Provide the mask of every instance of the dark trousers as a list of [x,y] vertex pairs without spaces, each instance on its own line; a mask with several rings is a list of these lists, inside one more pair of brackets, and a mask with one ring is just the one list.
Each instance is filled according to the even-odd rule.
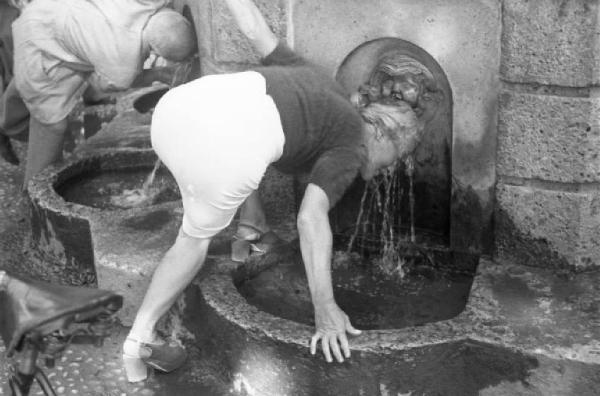
[[29,123],[29,112],[16,89],[13,78],[13,46],[11,26],[13,21],[18,17],[18,10],[10,6],[5,2],[0,0],[0,133],[7,136],[20,140],[27,140],[27,136]]

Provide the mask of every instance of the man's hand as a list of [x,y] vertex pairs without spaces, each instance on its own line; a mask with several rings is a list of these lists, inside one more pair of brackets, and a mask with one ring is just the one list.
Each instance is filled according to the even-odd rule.
[[319,340],[321,341],[323,352],[327,362],[332,362],[332,352],[337,361],[342,363],[345,358],[350,358],[350,350],[346,332],[352,335],[358,335],[362,332],[354,328],[351,323],[347,315],[339,308],[335,302],[328,302],[330,303],[319,304],[315,306],[315,315],[316,331],[311,340],[310,350],[312,355],[316,354],[317,345]]

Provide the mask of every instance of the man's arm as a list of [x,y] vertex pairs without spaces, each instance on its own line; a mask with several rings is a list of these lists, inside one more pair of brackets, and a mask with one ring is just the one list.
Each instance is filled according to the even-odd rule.
[[225,0],[226,3],[243,34],[249,39],[254,47],[261,57],[265,57],[271,53],[276,47],[278,43],[278,39],[268,25],[265,19],[252,0]]
[[92,89],[96,92],[105,92],[107,93],[116,92],[128,89],[131,85],[131,83],[136,79],[137,73],[130,72],[113,81],[113,79],[109,79],[105,74],[101,73],[97,71],[92,72],[88,78],[88,83],[93,87]]
[[173,77],[173,72],[172,68],[166,67],[157,67],[155,68],[147,69],[143,69],[136,77],[130,86],[133,88],[149,86],[154,82],[161,82],[165,84],[170,84]]
[[315,184],[309,183],[305,192],[298,215],[298,227],[301,250],[315,312],[316,331],[311,340],[311,353],[315,354],[318,341],[321,340],[324,354],[328,362],[332,362],[331,351],[339,362],[343,362],[343,357],[349,358],[350,352],[346,332],[355,335],[360,334],[360,331],[353,328],[348,317],[337,305],[334,299],[331,274],[332,233],[328,218],[329,200],[325,192]]

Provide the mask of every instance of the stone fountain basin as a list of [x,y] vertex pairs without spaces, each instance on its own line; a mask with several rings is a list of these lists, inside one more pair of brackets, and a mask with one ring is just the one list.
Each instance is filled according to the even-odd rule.
[[128,189],[139,188],[153,169],[157,159],[153,150],[121,149],[94,152],[74,157],[61,165],[50,167],[33,179],[27,191],[31,209],[32,234],[29,243],[34,263],[52,279],[77,285],[93,285],[117,291],[125,296],[125,302],[120,314],[124,323],[129,323],[140,302],[155,266],[174,239],[181,220],[181,206],[176,185],[166,169],[159,169],[157,176],[161,189],[154,199],[136,207],[112,205],[110,198]]
[[[434,264],[429,257],[418,255],[403,259],[401,267],[388,268],[368,260],[361,259],[357,254],[353,256],[342,250],[334,251],[332,276],[336,301],[357,328],[367,330],[404,328],[453,318],[464,310],[475,272],[477,257],[463,256],[464,265],[461,269],[453,267],[451,251],[439,250]],[[260,271],[242,271],[235,274],[234,283],[239,291],[251,305],[275,316],[313,326],[314,322],[313,309],[303,263],[299,249],[290,247],[295,254],[287,253],[283,259],[272,266]]]
[[179,200],[180,196],[175,180],[164,166],[159,166],[152,176],[152,180],[148,180],[154,169],[147,163],[118,164],[114,167],[101,161],[94,163],[90,160],[84,167],[82,172],[59,182],[55,186],[55,190],[65,201],[87,207],[109,211],[138,208]]
[[[311,356],[307,347],[314,327],[295,317],[284,318],[281,312],[269,311],[265,305],[254,304],[241,291],[245,284],[272,272],[267,280],[297,257],[297,247],[284,245],[276,253],[257,258],[242,266],[230,262],[225,255],[211,258],[206,272],[192,283],[170,315],[172,331],[190,336],[184,342],[200,346],[204,356],[241,394],[262,395],[411,395],[533,395],[537,394],[600,395],[600,273],[566,275],[507,262],[499,263],[480,259],[466,301],[447,317],[437,316],[431,320],[394,323],[367,330],[351,341],[352,357],[343,364],[327,364],[321,356]],[[149,173],[157,159],[151,150],[127,150],[91,153],[49,169],[34,179],[27,190],[32,212],[31,254],[39,258],[36,265],[61,280],[76,284],[95,285],[122,293],[126,300],[119,316],[124,324],[130,324],[156,265],[175,239],[182,215],[180,201],[169,201],[138,208],[105,210],[67,201],[56,190],[67,181],[99,167],[108,171],[144,167]],[[457,255],[451,263],[460,264],[464,260]]]
[[[36,176],[28,186],[27,195],[31,210],[31,236],[28,242],[32,265],[37,266],[36,271],[57,282],[95,286],[121,293],[124,297],[124,304],[118,314],[123,324],[131,324],[156,266],[175,239],[181,223],[182,207],[175,183],[166,169],[159,169],[157,176],[162,187],[154,200],[137,207],[122,207],[111,205],[110,197],[117,195],[124,190],[139,188],[153,169],[157,159],[156,154],[150,149],[114,147],[105,150],[94,144],[62,164],[50,167]],[[276,220],[288,217],[289,206],[295,206],[289,192],[288,181],[270,169],[264,179],[270,191],[262,195],[279,235],[284,235],[288,227],[286,222]],[[232,232],[231,227],[213,239],[213,245],[229,246]],[[96,137],[112,142],[112,128],[107,136],[102,132]],[[123,117],[125,132],[129,131],[129,122]],[[148,138],[138,139],[137,132],[133,130],[136,141],[144,141]]]
[[[232,381],[233,387],[245,395],[441,395],[552,394],[593,395],[600,391],[598,328],[589,325],[591,319],[579,304],[591,298],[598,302],[597,285],[576,286],[568,302],[554,298],[548,287],[573,288],[572,279],[558,286],[555,274],[536,270],[532,272],[514,264],[499,265],[488,260],[480,260],[464,307],[456,316],[416,322],[393,323],[365,330],[362,335],[351,339],[352,357],[342,364],[325,362],[321,355],[311,356],[308,348],[313,329],[305,309],[291,303],[290,295],[297,295],[301,270],[293,263],[297,258],[297,247],[287,245],[262,258],[237,266],[222,258],[215,260],[208,274],[193,283],[179,305],[179,321],[216,368]],[[255,301],[261,293],[263,297],[270,295],[268,304]],[[248,282],[254,282],[254,295],[245,290]],[[278,286],[268,286],[266,281],[278,279]]]

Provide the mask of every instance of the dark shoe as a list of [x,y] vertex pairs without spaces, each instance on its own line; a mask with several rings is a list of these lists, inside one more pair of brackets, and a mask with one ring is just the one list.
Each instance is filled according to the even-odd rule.
[[268,253],[270,251],[275,247],[285,242],[284,240],[280,238],[277,234],[272,231],[268,231],[261,236],[259,240],[251,244],[251,248],[253,252],[256,252],[262,254]]
[[184,348],[177,344],[164,342],[160,343],[145,343],[128,337],[124,345],[123,361],[126,374],[129,382],[137,382],[147,379],[147,366],[151,367],[160,371],[168,373],[177,369],[187,360],[187,354]]
[[231,246],[231,260],[237,262],[245,262],[252,254],[257,255],[265,254],[284,241],[280,238],[271,230],[265,232],[252,225],[241,223],[239,225],[252,230],[252,232],[243,237],[239,235],[239,228],[234,237]]
[[14,165],[19,165],[20,161],[15,152],[11,143],[10,138],[4,135],[0,134],[0,157],[6,161]]

